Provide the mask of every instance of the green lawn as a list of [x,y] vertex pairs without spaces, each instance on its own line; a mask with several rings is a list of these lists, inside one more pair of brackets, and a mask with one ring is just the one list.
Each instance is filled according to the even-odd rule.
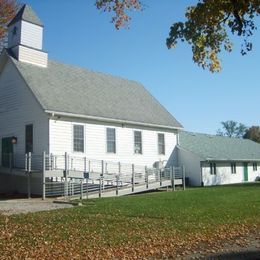
[[[260,228],[260,184],[239,185],[205,188],[197,188],[174,192],[157,192],[125,197],[112,198],[83,201],[83,206],[67,209],[23,215],[12,216],[7,220],[5,216],[0,216],[0,249],[4,256],[10,256],[14,257],[19,254],[25,256],[37,257],[35,247],[46,256],[68,256],[72,252],[77,252],[82,255],[91,256],[91,252],[96,252],[100,250],[107,253],[111,250],[114,254],[117,249],[127,253],[127,249],[157,242],[166,243],[172,239],[185,242],[189,238],[205,236],[210,239],[217,229],[229,233],[233,230],[238,230],[242,227],[253,228]],[[15,248],[15,253],[11,250]]]

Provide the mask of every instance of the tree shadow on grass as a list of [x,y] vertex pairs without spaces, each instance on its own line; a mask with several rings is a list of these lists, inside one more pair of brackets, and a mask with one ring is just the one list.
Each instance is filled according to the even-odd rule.
[[217,259],[226,260],[251,260],[260,259],[260,250],[256,250],[254,251],[246,251],[236,252],[224,253],[216,254],[206,258],[206,259],[213,260]]
[[[28,194],[18,193],[0,193],[0,201],[12,200],[21,199],[28,199]],[[32,195],[31,194],[31,198],[39,198],[42,196]]]

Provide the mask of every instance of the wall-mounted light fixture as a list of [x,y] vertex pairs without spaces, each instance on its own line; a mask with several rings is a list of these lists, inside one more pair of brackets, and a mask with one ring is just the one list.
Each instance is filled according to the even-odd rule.
[[17,144],[17,137],[13,136],[11,140],[12,144]]

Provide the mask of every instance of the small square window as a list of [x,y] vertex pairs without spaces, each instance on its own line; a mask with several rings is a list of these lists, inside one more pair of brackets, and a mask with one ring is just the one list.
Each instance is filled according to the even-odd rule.
[[17,27],[15,25],[12,31],[12,35],[15,36],[17,33]]

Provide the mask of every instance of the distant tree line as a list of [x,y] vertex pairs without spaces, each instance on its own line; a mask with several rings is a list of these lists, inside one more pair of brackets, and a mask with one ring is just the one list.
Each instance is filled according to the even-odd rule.
[[222,121],[221,124],[221,129],[218,129],[217,131],[217,135],[224,136],[240,138],[249,139],[254,141],[258,143],[260,143],[260,126],[254,126],[248,127],[243,124],[232,120],[227,120],[229,121]]

